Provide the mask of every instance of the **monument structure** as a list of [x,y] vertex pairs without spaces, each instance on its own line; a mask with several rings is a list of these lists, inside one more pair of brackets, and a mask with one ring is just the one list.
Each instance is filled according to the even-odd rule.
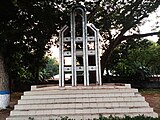
[[[59,48],[60,54],[60,59],[59,76],[60,74],[59,85],[61,87],[65,86],[65,76],[67,73],[71,73],[71,78],[72,86],[77,86],[78,80],[82,80],[84,84],[84,86],[89,86],[91,80],[89,79],[93,79],[96,78],[95,83],[99,85],[102,85],[101,76],[100,64],[99,49],[99,32],[97,28],[92,24],[91,23],[87,23],[87,17],[86,12],[87,12],[85,7],[80,5],[77,5],[72,8],[71,12],[70,21],[70,26],[65,25],[60,31],[59,40],[60,50]],[[68,66],[66,60],[67,60],[68,58],[71,62],[70,66],[69,64]]]

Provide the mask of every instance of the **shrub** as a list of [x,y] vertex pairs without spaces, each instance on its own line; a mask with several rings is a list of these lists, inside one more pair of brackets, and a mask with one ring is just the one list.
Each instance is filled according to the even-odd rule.
[[[157,118],[149,117],[142,115],[136,116],[134,117],[126,116],[122,118],[114,116],[110,115],[112,116],[106,117],[100,114],[99,117],[100,118],[94,118],[93,120],[160,120],[160,117]],[[61,117],[61,120],[75,120],[77,119],[68,118],[66,115],[65,117]],[[34,118],[30,118],[29,116],[29,120],[34,120]],[[92,120],[93,119],[88,118],[88,120]],[[51,120],[55,120],[53,119],[48,119]]]

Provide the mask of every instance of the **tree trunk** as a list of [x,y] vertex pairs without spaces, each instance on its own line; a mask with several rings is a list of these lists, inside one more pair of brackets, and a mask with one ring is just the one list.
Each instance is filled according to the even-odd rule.
[[115,38],[115,40],[110,41],[110,44],[108,48],[106,49],[101,58],[101,74],[103,77],[103,74],[107,64],[108,64],[111,58],[112,54],[114,50],[117,46],[118,45],[120,44],[123,39],[124,41],[124,36],[123,35],[127,30],[128,29],[123,29],[119,35]]
[[0,110],[1,108],[5,109],[9,104],[10,96],[9,92],[10,94],[9,87],[9,80],[8,75],[5,69],[6,67],[5,66],[3,57],[1,53],[0,54]]
[[115,47],[115,45],[114,47],[111,43],[111,46],[110,44],[107,50],[106,49],[101,58],[101,74],[103,77],[103,74],[107,64],[108,64],[111,58],[112,53]]
[[101,59],[101,76],[103,76],[105,68],[106,68],[106,64],[107,64],[110,53],[109,55],[110,52],[108,51],[110,50],[106,51],[105,51],[102,56]]

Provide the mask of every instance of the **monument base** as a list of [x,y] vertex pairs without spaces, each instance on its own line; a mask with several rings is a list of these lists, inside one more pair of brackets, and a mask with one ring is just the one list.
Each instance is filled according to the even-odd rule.
[[106,83],[102,85],[101,86],[96,84],[91,84],[88,86],[84,86],[84,84],[79,84],[76,86],[71,86],[71,84],[65,84],[65,86],[64,87],[60,87],[54,84],[39,85],[35,85],[31,86],[31,92],[32,90],[43,89],[51,89],[49,88],[54,89],[52,88],[57,89],[75,89],[90,88],[131,88],[131,85],[130,84],[118,83]]

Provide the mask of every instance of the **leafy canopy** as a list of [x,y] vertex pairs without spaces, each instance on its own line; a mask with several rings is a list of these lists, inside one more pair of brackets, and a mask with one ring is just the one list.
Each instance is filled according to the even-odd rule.
[[[69,16],[72,5],[77,3],[80,4],[85,5],[90,13],[88,16],[88,20],[96,25],[96,27],[100,29],[100,32],[103,38],[103,53],[101,59],[102,73],[108,65],[112,55],[113,51],[122,41],[127,40],[131,38],[135,38],[144,37],[149,35],[158,34],[158,32],[146,34],[139,34],[139,31],[137,31],[137,27],[141,24],[142,20],[146,17],[152,12],[156,10],[160,4],[160,0],[98,0],[94,1],[96,2],[81,0],[55,0],[57,1],[49,0],[13,0],[1,0],[2,6],[6,7],[0,7],[2,12],[0,12],[1,17],[0,22],[0,50],[3,54],[5,58],[6,64],[8,65],[10,77],[14,79],[21,78],[17,73],[24,70],[29,74],[29,79],[38,79],[39,75],[39,71],[44,63],[43,58],[45,53],[50,47],[52,43],[50,40],[53,36],[58,36],[58,32],[65,24],[69,25],[70,21]],[[124,34],[130,30],[135,31],[136,34],[127,36]],[[14,61],[10,62],[11,58]]]
[[[160,52],[160,45],[157,44],[146,39],[135,39],[137,40],[133,40],[126,42],[124,42],[120,45],[114,50],[112,60],[111,58],[111,63],[109,67],[111,74],[123,77],[130,77],[134,79],[139,79],[145,80],[145,77],[152,75],[160,74],[160,63],[159,65],[160,58],[159,60]],[[108,74],[109,76],[109,73]]]

